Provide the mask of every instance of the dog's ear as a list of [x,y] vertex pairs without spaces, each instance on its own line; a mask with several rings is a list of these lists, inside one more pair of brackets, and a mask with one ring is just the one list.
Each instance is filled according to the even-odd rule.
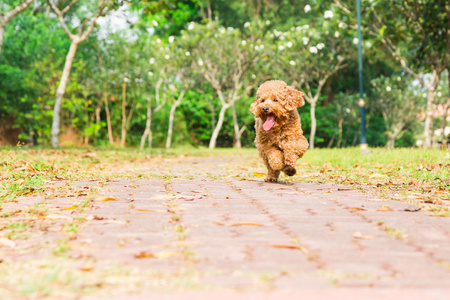
[[255,114],[256,116],[257,112],[258,99],[257,99],[251,104],[250,108],[250,111],[254,114]]
[[295,109],[304,105],[304,93],[297,90],[290,86],[286,86],[286,103],[285,107],[290,111]]

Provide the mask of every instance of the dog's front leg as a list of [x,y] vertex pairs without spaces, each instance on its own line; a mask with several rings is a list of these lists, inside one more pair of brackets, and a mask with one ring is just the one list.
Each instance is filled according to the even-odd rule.
[[291,176],[295,175],[297,172],[295,167],[297,159],[299,158],[298,152],[298,148],[296,144],[297,143],[292,142],[290,143],[286,143],[284,146],[284,165],[282,170],[286,175]]
[[295,175],[296,173],[295,165],[297,160],[302,157],[307,150],[309,145],[305,137],[301,135],[301,138],[296,141],[289,141],[284,144],[284,150],[283,148],[285,166],[282,170],[286,175],[291,176]]
[[283,153],[278,149],[274,147],[273,147],[269,149],[264,149],[264,150],[261,156],[262,156],[265,164],[268,170],[268,173],[265,179],[265,181],[272,182],[276,182],[278,179],[281,170],[283,169],[284,165]]

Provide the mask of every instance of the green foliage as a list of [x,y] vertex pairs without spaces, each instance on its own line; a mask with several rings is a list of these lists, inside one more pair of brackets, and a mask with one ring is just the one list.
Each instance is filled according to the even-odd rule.
[[[216,69],[221,75],[222,94],[232,97],[234,83],[232,78],[240,57],[245,57],[244,74],[240,77],[239,98],[235,105],[239,127],[244,129],[241,140],[243,146],[252,148],[254,137],[254,119],[248,108],[259,84],[269,79],[281,79],[307,92],[307,82],[312,94],[316,93],[320,77],[341,61],[346,67],[333,74],[324,85],[316,106],[317,130],[315,141],[318,147],[348,147],[358,143],[359,125],[355,32],[355,1],[320,1],[285,0],[259,3],[252,1],[210,1],[211,21],[207,1],[111,1],[118,15],[128,16],[129,27],[120,30],[113,25],[98,27],[78,49],[63,103],[62,118],[62,133],[68,145],[108,145],[107,115],[105,105],[107,99],[113,138],[116,143],[120,139],[122,122],[122,87],[126,82],[127,145],[138,146],[146,126],[148,98],[153,112],[151,126],[154,146],[164,146],[167,136],[170,108],[184,88],[188,90],[175,113],[172,145],[208,145],[219,116],[221,105],[218,91],[205,77],[205,68]],[[384,146],[388,141],[388,132],[392,132],[392,118],[383,117],[383,111],[406,115],[406,103],[412,92],[412,81],[405,78],[399,86],[395,78],[405,75],[401,67],[381,45],[383,36],[388,36],[399,45],[398,51],[408,57],[408,63],[427,73],[430,62],[429,50],[441,55],[446,47],[439,38],[448,16],[444,12],[447,8],[442,1],[404,5],[394,0],[387,10],[385,0],[363,1],[363,23],[364,86],[367,103],[368,138],[370,146]],[[32,14],[21,14],[8,24],[0,60],[0,134],[8,128],[14,128],[16,137],[32,144],[48,144],[56,89],[70,42],[54,17],[45,15],[45,2],[37,1]],[[421,125],[417,118],[406,122],[401,137],[396,137],[396,146],[412,146],[420,135]],[[228,108],[217,142],[220,147],[233,147],[235,137],[232,114]],[[309,138],[311,117],[308,103],[299,110],[305,135]],[[70,16],[82,22],[87,16],[81,5],[95,5],[95,1],[79,1]],[[445,104],[448,91],[448,78],[443,76],[438,91],[436,102]],[[373,35],[374,14],[372,6],[387,24]],[[424,101],[414,101],[416,112],[424,110]],[[435,130],[443,122],[436,118]],[[70,1],[59,1],[60,8]],[[413,29],[406,26],[405,20],[410,21]],[[387,84],[393,93],[386,95]],[[426,35],[417,30],[421,24]]]

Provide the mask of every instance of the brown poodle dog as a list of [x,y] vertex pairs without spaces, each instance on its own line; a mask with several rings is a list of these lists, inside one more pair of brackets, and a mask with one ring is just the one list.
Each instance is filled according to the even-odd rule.
[[303,93],[287,85],[284,81],[272,80],[264,83],[257,89],[256,100],[251,104],[250,111],[255,114],[256,146],[268,170],[265,181],[272,182],[276,182],[282,170],[287,176],[292,176],[296,174],[295,166],[297,159],[301,158],[307,150],[309,145],[303,134],[297,107],[304,106]]

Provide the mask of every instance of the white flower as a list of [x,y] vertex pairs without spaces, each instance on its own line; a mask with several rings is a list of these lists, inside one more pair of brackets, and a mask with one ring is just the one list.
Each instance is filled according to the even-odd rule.
[[302,40],[304,45],[307,45],[309,41],[309,38],[305,37],[303,37]]
[[291,48],[293,44],[292,43],[291,41],[290,41],[286,43],[286,46],[289,48]]
[[203,66],[204,64],[203,60],[202,59],[198,59],[198,62],[197,62],[199,66]]
[[422,96],[424,97],[422,98],[424,98],[428,97],[427,96],[426,92],[425,94],[424,92]]
[[265,23],[266,25],[270,25],[271,21],[270,23],[270,20],[266,20]]
[[153,75],[153,73],[152,72],[148,72],[148,74],[151,78]]
[[128,83],[129,81],[130,83],[130,78],[129,80],[126,76],[124,79],[124,82]]
[[437,94],[438,97],[441,97],[442,95],[441,91],[440,93],[439,91]]
[[365,45],[368,49],[369,48],[373,45],[368,41],[365,43]]
[[334,36],[335,38],[339,38],[339,34],[340,35],[338,31],[335,31]]
[[219,29],[219,32],[222,34],[226,33],[225,32],[225,27],[224,29],[223,27]]
[[316,47],[320,50],[324,48],[326,46],[322,43],[319,43]]
[[168,39],[169,43],[172,43],[174,41],[174,37],[172,36],[171,35]]
[[283,45],[279,45],[278,48],[278,50],[282,51],[283,49],[284,51],[284,46]]
[[158,38],[157,40],[156,38],[156,42],[159,43],[162,41]]
[[155,58],[151,58],[149,61],[150,64],[154,64],[155,62]]
[[255,76],[257,75],[253,74],[250,76],[254,79],[257,77]]
[[156,20],[152,20],[152,22],[154,26],[158,26],[158,24]]
[[261,50],[264,49],[264,45],[261,45],[259,46]]
[[309,50],[311,53],[318,53],[318,49],[317,48],[313,46],[314,47],[310,47]]
[[401,81],[401,77],[397,77],[397,81]]
[[194,27],[194,22],[191,22],[188,26],[188,30],[192,30]]
[[391,91],[391,87],[389,86],[387,86],[386,89],[387,92],[390,92]]
[[247,42],[244,40],[242,40],[241,43],[244,47],[245,46]]
[[296,65],[295,61],[291,61],[289,62],[291,66],[295,66]]
[[253,48],[257,51],[260,49],[258,48],[260,47],[256,46]]
[[280,35],[280,40],[284,40],[285,39],[283,35],[281,37]]
[[345,28],[346,26],[346,24],[341,22],[339,24],[339,28]]
[[232,27],[227,27],[227,30],[230,31],[234,31],[234,28]]
[[303,27],[297,26],[296,29],[298,31],[300,31],[302,28]]
[[303,26],[303,29],[309,29],[309,24],[308,26],[307,24]]
[[277,37],[282,33],[280,32],[275,29],[274,28],[274,33],[276,37]]
[[251,23],[247,22],[244,24],[244,28],[246,28],[250,26],[250,24]]
[[350,108],[345,108],[345,110],[348,114],[349,113],[351,112]]
[[311,6],[310,5],[306,5],[304,8],[305,13],[307,13],[311,10]]
[[165,56],[166,61],[167,60],[171,57],[167,54]]
[[269,37],[272,38],[275,36],[272,34],[270,34]]
[[353,40],[353,44],[356,44],[354,45],[358,44],[359,40],[358,38],[354,38]]
[[190,56],[190,52],[188,51],[186,52],[185,53],[186,56]]
[[325,10],[324,17],[325,18],[332,18],[333,16],[333,12],[329,10],[327,10],[326,12]]

